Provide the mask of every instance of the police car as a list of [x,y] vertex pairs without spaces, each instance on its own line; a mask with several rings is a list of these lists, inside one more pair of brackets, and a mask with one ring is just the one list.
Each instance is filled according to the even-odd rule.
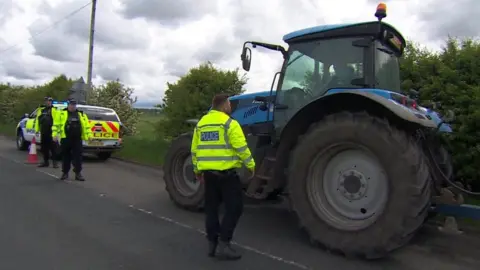
[[[83,142],[84,153],[90,153],[95,154],[99,159],[106,160],[111,156],[113,152],[121,148],[122,140],[120,136],[121,122],[116,112],[112,109],[103,107],[77,104],[77,109],[84,112],[88,116],[91,130],[91,139]],[[16,141],[17,149],[23,151],[27,150],[34,137],[37,145],[40,145],[41,139],[40,134],[36,134],[34,130],[37,112],[38,108],[29,114],[27,112],[18,124],[16,128]],[[53,106],[60,110],[61,110],[67,107],[67,102],[58,102],[54,101]]]

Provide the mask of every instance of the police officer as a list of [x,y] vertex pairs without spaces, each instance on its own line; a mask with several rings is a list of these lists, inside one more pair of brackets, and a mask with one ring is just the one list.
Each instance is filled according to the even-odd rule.
[[43,163],[39,164],[39,167],[48,167],[50,158],[52,159],[53,167],[58,169],[57,158],[57,145],[52,139],[52,130],[53,122],[57,112],[56,108],[52,106],[53,99],[50,97],[45,97],[45,106],[40,107],[37,111],[37,114],[35,122],[35,130],[36,134],[41,133],[41,150],[43,157]]
[[[230,117],[231,109],[228,95],[220,94],[213,97],[212,108],[209,113],[202,117],[195,128],[191,147],[192,159],[195,174],[198,181],[204,182],[205,188],[205,198],[206,226],[207,238],[209,242],[209,250],[208,255],[212,257],[216,256],[221,259],[232,260],[240,259],[241,255],[231,247],[230,243],[237,223],[243,211],[243,192],[241,182],[235,168],[241,168],[243,164],[249,169],[253,178],[255,167],[255,163],[248,147],[241,127],[238,122]],[[219,220],[218,211],[222,201],[225,205],[225,213],[221,224]]]
[[55,128],[53,133],[53,137],[56,141],[60,140],[60,144],[62,153],[62,173],[61,180],[65,180],[68,178],[68,174],[70,170],[70,165],[73,164],[75,175],[76,173],[75,180],[80,181],[85,181],[85,180],[81,173],[82,169],[82,156],[83,140],[88,140],[90,133],[88,116],[76,108],[77,103],[74,99],[69,100],[67,108],[64,109],[58,112],[54,122]]

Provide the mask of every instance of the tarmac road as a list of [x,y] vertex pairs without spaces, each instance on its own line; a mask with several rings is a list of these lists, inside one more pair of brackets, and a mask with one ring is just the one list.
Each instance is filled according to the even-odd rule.
[[103,162],[92,160],[84,162],[86,182],[58,181],[60,171],[51,168],[39,169],[32,165],[24,164],[27,153],[17,151],[11,139],[0,137],[0,269],[11,270],[37,269],[86,270],[128,269],[135,270],[164,269],[174,270],[209,269],[289,269],[333,269],[346,270],[407,269],[416,270],[433,269],[437,270],[476,269],[480,263],[480,242],[476,236],[455,237],[440,235],[429,230],[413,244],[395,253],[388,259],[370,262],[344,258],[310,246],[304,235],[300,233],[287,210],[281,206],[247,206],[236,233],[239,249],[245,254],[241,261],[233,262],[220,262],[206,257],[206,241],[203,234],[203,217],[201,213],[191,213],[174,207],[164,189],[161,171],[114,160]]

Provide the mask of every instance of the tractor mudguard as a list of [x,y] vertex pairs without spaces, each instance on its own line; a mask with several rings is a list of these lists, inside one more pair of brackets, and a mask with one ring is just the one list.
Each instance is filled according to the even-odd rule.
[[[363,91],[343,89],[339,92],[327,93],[327,94],[315,100],[303,108],[307,107],[314,102],[318,102],[322,100],[326,100],[334,96],[341,95],[355,95],[367,98],[381,105],[393,113],[397,116],[409,122],[415,123],[422,126],[430,128],[436,128],[437,124],[432,120],[427,118],[423,112],[419,111],[415,111],[404,106],[391,99],[389,99],[376,93],[368,91]],[[299,114],[303,109],[296,113]]]
[[391,99],[388,99],[371,92],[350,90],[345,90],[341,93],[337,93],[324,96],[325,97],[341,94],[353,94],[365,97],[370,99],[380,104],[392,112],[399,117],[409,122],[412,122],[428,128],[436,128],[437,124],[432,120],[428,119],[425,114],[419,111],[414,111],[398,103]]

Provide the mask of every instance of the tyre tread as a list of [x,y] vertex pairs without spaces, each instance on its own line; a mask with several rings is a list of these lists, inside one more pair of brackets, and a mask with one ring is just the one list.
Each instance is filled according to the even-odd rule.
[[165,191],[169,194],[169,198],[177,207],[193,212],[199,212],[203,211],[204,200],[203,198],[197,201],[192,203],[182,199],[175,188],[175,184],[173,183],[173,179],[171,174],[171,170],[173,166],[173,156],[178,148],[186,145],[190,146],[192,138],[192,133],[183,133],[173,141],[168,150],[165,159],[163,179],[165,183]]
[[[376,132],[382,132],[383,140],[394,140],[396,145],[400,146],[401,156],[397,158],[403,161],[407,161],[410,165],[408,175],[416,175],[415,179],[408,179],[408,185],[406,189],[408,194],[408,202],[411,210],[404,214],[401,224],[394,224],[389,229],[391,234],[388,240],[381,245],[374,247],[369,247],[364,243],[356,243],[354,248],[345,243],[328,244],[320,238],[325,236],[327,232],[319,232],[317,227],[309,226],[309,221],[304,221],[299,214],[299,210],[294,199],[290,198],[293,211],[296,215],[299,222],[299,227],[305,231],[309,236],[312,243],[323,247],[328,250],[348,256],[362,257],[369,259],[374,259],[383,257],[392,251],[407,244],[414,235],[417,230],[422,226],[426,219],[431,201],[430,176],[428,166],[423,153],[414,139],[405,132],[398,129],[389,123],[387,119],[377,117],[370,115],[365,111],[356,113],[345,111],[327,116],[315,124],[312,124],[305,134],[299,138],[297,146],[293,151],[290,159],[289,170],[292,173],[296,160],[301,159],[302,153],[301,145],[305,138],[314,131],[318,131],[333,125],[344,125],[352,123],[361,128],[374,127]],[[289,181],[289,186],[294,184]],[[289,175],[290,180],[293,175]]]

